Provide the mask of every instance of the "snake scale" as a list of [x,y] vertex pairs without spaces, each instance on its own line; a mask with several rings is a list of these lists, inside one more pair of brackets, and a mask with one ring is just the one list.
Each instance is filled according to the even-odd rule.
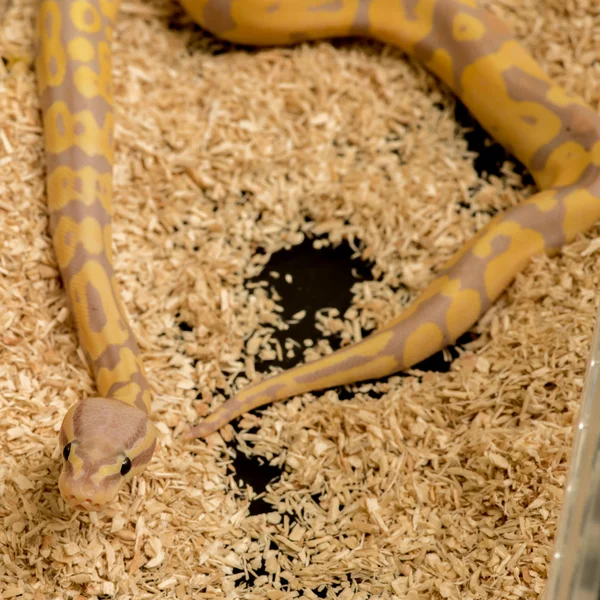
[[[600,219],[600,117],[581,99],[555,85],[503,22],[472,0],[180,0],[184,8],[198,24],[216,36],[232,42],[262,46],[347,36],[368,37],[394,45],[423,63],[455,92],[472,114],[491,135],[528,168],[540,192],[494,218],[448,262],[421,295],[394,320],[357,343],[244,388],[186,434],[187,439],[206,436],[248,410],[298,394],[384,376],[411,367],[451,343],[472,326],[536,253],[555,251]],[[143,472],[156,447],[156,432],[150,417],[151,392],[135,337],[128,323],[115,278],[111,247],[112,183],[114,131],[111,41],[119,7],[118,0],[41,0],[37,32],[36,69],[41,100],[47,170],[47,194],[53,245],[80,342],[93,373],[99,396],[80,400],[66,412],[58,438],[64,459],[58,486],[67,504],[81,510],[96,511],[113,500],[123,480]]]

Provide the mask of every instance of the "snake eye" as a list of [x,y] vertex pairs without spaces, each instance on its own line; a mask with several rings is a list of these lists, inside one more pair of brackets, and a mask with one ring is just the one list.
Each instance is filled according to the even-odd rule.
[[123,461],[122,463],[120,472],[122,476],[125,476],[130,471],[132,466],[131,461],[127,456]]
[[64,460],[67,461],[69,457],[71,449],[71,443],[67,443],[64,447],[62,452]]

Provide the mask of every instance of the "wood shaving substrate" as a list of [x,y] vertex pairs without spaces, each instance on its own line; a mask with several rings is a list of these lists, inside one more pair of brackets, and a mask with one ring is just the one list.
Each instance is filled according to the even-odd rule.
[[[418,294],[433,277],[434,270],[489,220],[491,213],[519,203],[534,191],[507,162],[500,177],[479,178],[454,116],[454,98],[435,78],[395,49],[361,41],[327,42],[257,51],[229,48],[192,25],[176,4],[161,0],[123,3],[114,46],[117,127],[115,245],[119,281],[156,393],[154,410],[161,446],[146,474],[125,488],[114,506],[100,514],[75,514],[65,507],[56,488],[60,457],[56,434],[66,409],[95,390],[73,330],[48,233],[39,101],[32,61],[37,0],[12,0],[2,16],[0,78],[0,497],[0,598],[35,600],[110,598],[294,598],[501,599],[538,598],[545,585],[589,349],[599,286],[597,228],[550,257],[537,257],[475,328],[480,337],[465,347],[447,373],[417,373],[355,388],[351,400],[340,401],[335,391],[295,398],[243,419],[237,444],[285,470],[266,490],[273,512],[250,516],[247,507],[256,494],[232,473],[231,426],[204,441],[182,444],[180,434],[247,381],[256,378],[255,358],[273,356],[272,330],[283,326],[278,305],[265,288],[245,289],[244,279],[259,273],[273,251],[299,243],[307,233],[325,234],[333,245],[347,239],[362,258],[374,261],[374,281],[355,285],[352,309],[321,321],[324,339],[296,357],[310,359],[328,352],[332,331],[349,343],[360,329],[382,325]],[[597,108],[600,91],[600,12],[591,0],[502,0],[489,7],[507,20],[549,74]],[[194,330],[181,332],[182,319]]]

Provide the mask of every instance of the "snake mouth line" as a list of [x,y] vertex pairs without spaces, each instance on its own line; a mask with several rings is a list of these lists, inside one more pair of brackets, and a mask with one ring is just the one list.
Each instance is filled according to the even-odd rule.
[[65,499],[67,503],[72,509],[79,510],[85,512],[97,512],[101,509],[101,505],[92,501],[91,499],[87,499],[83,501],[79,501],[75,496],[70,496]]

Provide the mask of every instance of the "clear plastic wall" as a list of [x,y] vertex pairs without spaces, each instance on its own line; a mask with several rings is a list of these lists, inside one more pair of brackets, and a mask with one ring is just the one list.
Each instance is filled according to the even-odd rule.
[[581,407],[576,426],[569,470],[550,570],[550,574],[543,600],[600,600],[600,388],[600,310],[598,310],[586,376]]

